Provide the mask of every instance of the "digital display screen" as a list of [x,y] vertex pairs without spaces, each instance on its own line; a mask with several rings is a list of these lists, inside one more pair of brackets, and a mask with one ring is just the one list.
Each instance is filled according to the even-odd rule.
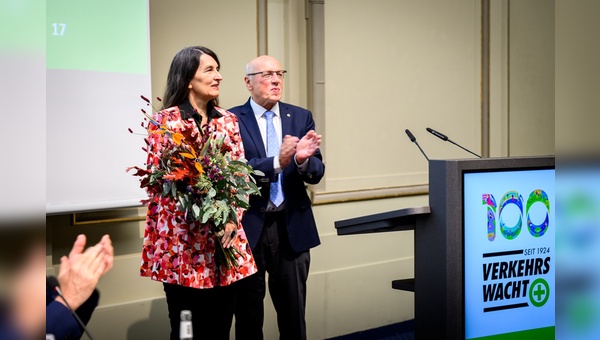
[[555,231],[555,169],[537,169],[533,170],[479,172],[466,172],[463,179],[464,209],[464,269],[465,339],[512,339],[516,336],[525,336],[529,338],[555,338],[555,266],[556,262]]

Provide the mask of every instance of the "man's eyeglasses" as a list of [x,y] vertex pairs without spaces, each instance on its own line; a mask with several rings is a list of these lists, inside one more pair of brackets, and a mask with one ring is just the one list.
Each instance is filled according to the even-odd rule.
[[283,79],[285,74],[288,72],[286,70],[282,70],[280,71],[263,71],[252,73],[247,74],[247,76],[251,76],[258,75],[260,74],[263,79],[272,79],[273,76],[276,75],[280,78]]

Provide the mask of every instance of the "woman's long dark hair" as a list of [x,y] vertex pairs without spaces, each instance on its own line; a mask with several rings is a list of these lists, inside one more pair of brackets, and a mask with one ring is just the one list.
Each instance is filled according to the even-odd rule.
[[[210,56],[217,62],[217,65],[220,69],[220,63],[216,54],[208,48],[201,46],[192,46],[181,49],[174,57],[168,73],[166,89],[162,99],[163,105],[163,109],[178,105],[184,102],[188,99],[189,90],[188,86],[195,74],[200,64],[200,58],[202,54],[206,54]],[[219,106],[218,97],[209,102],[214,106]]]

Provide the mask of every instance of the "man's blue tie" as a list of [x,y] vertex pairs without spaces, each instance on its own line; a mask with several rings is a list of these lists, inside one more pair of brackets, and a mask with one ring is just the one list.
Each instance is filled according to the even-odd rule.
[[[266,111],[265,115],[267,123],[266,127],[267,135],[267,157],[278,157],[280,150],[280,142],[273,124],[273,119],[274,113],[271,111]],[[272,182],[270,188],[270,199],[273,204],[277,207],[282,203],[284,199],[282,190],[281,185],[281,179],[282,175],[279,174],[277,182]]]

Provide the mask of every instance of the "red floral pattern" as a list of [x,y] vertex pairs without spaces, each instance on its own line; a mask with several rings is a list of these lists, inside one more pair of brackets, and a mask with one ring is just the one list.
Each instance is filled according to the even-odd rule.
[[[238,229],[234,247],[238,249],[237,265],[228,269],[215,263],[215,248],[218,241],[212,231],[211,225],[190,219],[186,221],[185,214],[178,206],[178,202],[172,198],[155,195],[149,198],[144,237],[140,273],[154,280],[195,288],[211,288],[217,286],[225,286],[255,273],[257,269],[242,225],[238,223]],[[225,136],[224,143],[231,145],[230,156],[233,159],[243,158],[244,152],[236,116],[220,108],[216,108],[222,116],[210,120],[211,130],[219,132],[219,137]],[[179,108],[175,107],[155,113],[153,118],[161,124],[165,124],[172,132],[180,132],[190,129],[197,130],[197,125],[193,118],[183,120]],[[159,166],[161,157],[161,144],[167,136],[161,134],[149,133],[148,138],[148,155],[147,164]],[[238,221],[242,219],[245,209],[237,208]],[[200,141],[201,137],[200,133],[193,134]]]

